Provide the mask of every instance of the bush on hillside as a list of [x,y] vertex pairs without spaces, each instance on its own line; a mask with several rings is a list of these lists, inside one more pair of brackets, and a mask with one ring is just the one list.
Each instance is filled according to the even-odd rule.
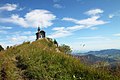
[[62,52],[67,53],[71,53],[72,51],[70,47],[70,46],[63,44],[60,46],[59,45],[59,50]]

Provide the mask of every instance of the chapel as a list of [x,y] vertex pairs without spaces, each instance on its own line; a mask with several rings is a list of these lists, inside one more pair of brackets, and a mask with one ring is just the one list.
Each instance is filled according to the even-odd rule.
[[37,40],[41,38],[45,38],[46,37],[45,32],[44,30],[40,30],[40,27],[38,27],[38,32],[36,34],[36,40]]

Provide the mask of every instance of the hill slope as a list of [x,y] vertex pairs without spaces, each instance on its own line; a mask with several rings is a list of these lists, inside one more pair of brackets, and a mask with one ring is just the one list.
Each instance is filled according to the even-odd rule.
[[45,39],[40,39],[42,40],[35,41],[31,43],[30,42],[26,42],[20,45],[12,47],[4,51],[1,51],[0,54],[0,71],[1,69],[0,76],[1,74],[0,80],[120,80],[114,76],[112,76],[106,72],[104,71],[99,71],[95,69],[85,66],[79,62],[80,61],[75,58],[74,58],[71,56],[58,51],[57,49],[58,49],[53,43],[51,40]]

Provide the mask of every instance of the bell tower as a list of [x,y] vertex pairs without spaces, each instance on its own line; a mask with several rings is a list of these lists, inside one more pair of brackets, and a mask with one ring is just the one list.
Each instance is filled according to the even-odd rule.
[[36,34],[36,40],[38,40],[41,36],[40,31],[40,27],[38,27],[38,32]]

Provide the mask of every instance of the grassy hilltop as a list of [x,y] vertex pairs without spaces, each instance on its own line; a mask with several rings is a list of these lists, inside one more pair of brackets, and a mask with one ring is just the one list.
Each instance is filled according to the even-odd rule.
[[100,71],[89,67],[84,65],[77,59],[68,54],[58,51],[60,50],[52,43],[54,42],[48,39],[41,39],[31,43],[29,42],[24,42],[23,44],[9,48],[9,49],[0,52],[0,80],[120,80],[120,79],[116,77],[111,75],[105,71]]

